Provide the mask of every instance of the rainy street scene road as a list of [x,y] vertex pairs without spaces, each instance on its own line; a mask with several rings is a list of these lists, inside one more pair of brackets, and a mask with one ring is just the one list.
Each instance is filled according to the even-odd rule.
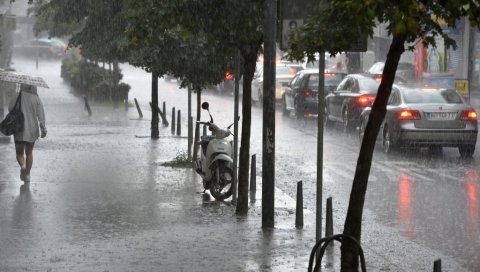
[[478,131],[480,104],[480,25],[474,14],[480,13],[477,3],[443,3],[364,1],[360,4],[345,0],[319,1],[156,1],[134,0],[110,1],[0,1],[0,215],[0,272],[33,271],[328,271],[427,271],[480,272],[480,157]]

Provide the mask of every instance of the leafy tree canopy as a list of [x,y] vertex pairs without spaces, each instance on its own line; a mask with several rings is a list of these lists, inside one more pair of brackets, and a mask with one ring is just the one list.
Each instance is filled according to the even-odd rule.
[[132,52],[129,62],[134,65],[142,67],[148,71],[154,71],[160,74],[169,73],[182,80],[182,87],[192,83],[195,89],[202,89],[209,85],[218,83],[222,80],[228,60],[232,51],[223,50],[219,43],[207,40],[205,33],[200,31],[187,31],[177,23],[166,19],[165,5],[163,1],[133,0],[128,2],[125,15],[128,20],[128,24],[126,32],[129,41],[127,46]]

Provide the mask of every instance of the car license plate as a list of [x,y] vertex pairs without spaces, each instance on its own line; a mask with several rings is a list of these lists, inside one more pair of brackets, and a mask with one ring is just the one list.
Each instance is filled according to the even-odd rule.
[[424,112],[426,119],[431,120],[455,120],[456,116],[456,112]]

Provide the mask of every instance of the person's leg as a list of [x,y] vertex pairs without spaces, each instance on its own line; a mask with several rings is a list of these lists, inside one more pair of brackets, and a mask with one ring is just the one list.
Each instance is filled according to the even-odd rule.
[[32,167],[33,161],[33,153],[34,143],[26,143],[25,147],[26,159],[26,176],[29,177],[30,175],[30,171]]
[[23,143],[15,143],[16,154],[16,158],[19,165],[23,168],[25,168],[25,159],[24,155],[25,151],[25,144]]

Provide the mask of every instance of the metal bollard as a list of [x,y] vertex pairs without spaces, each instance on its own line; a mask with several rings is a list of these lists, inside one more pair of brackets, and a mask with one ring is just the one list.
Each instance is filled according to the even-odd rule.
[[191,116],[189,116],[188,123],[188,157],[191,158],[192,147],[193,139],[193,117]]
[[251,157],[251,163],[250,180],[250,191],[255,192],[256,192],[256,154],[253,154]]
[[332,197],[328,197],[330,198],[327,198],[326,209],[326,222],[325,237],[328,237],[333,235],[333,212],[332,201]]
[[300,180],[297,184],[297,194],[296,209],[296,213],[295,224],[296,228],[303,228],[304,222],[303,217],[303,182],[301,181]]
[[434,272],[441,272],[442,268],[441,270],[441,259],[437,259],[439,260],[435,260],[434,263]]
[[164,126],[168,126],[169,125],[167,120],[166,117],[166,103],[164,100],[163,104],[163,108],[162,106],[163,111],[161,112],[163,112],[162,117],[162,122]]
[[91,115],[92,117],[92,112],[90,106],[88,102],[87,96],[84,96],[85,106],[86,109],[90,117]]
[[134,98],[134,103],[135,101],[136,106],[139,116],[139,118],[143,118],[143,114],[140,107],[138,102],[136,98]]
[[177,136],[181,136],[181,110],[178,110],[177,113],[177,130],[176,134]]
[[202,136],[206,136],[207,134],[207,128],[205,124],[203,127],[203,132]]
[[172,110],[172,115],[171,130],[171,134],[175,134],[175,127],[176,129],[175,122],[176,122],[175,117],[175,107],[173,107]]

